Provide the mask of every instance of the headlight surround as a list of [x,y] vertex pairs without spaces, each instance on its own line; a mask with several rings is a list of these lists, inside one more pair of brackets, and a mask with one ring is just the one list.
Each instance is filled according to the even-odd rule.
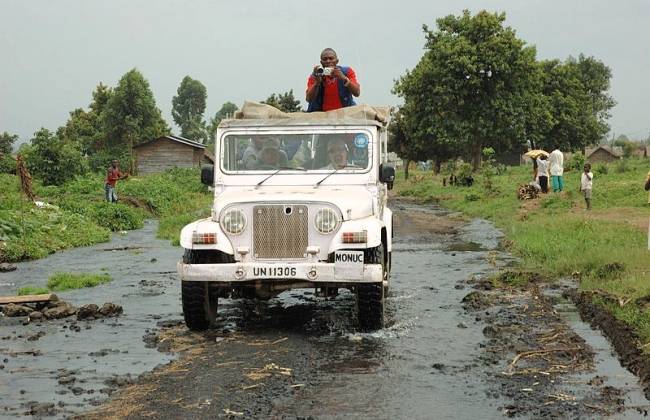
[[314,221],[315,226],[316,230],[322,234],[328,234],[332,232],[337,228],[339,221],[338,217],[335,211],[329,208],[321,208],[316,214]]
[[231,209],[226,212],[222,219],[222,226],[225,231],[229,234],[233,235],[237,235],[241,234],[244,230],[246,226],[246,218],[244,212],[238,209]]

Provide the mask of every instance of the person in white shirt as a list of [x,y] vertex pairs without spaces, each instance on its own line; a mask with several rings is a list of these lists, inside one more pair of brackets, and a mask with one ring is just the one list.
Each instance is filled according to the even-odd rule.
[[553,150],[550,155],[548,159],[549,166],[551,178],[551,182],[553,190],[553,192],[559,192],[563,191],[564,184],[563,179],[563,155],[556,144]]
[[587,162],[584,166],[584,170],[581,176],[581,187],[580,189],[584,196],[585,202],[587,207],[586,210],[591,210],[592,186],[593,174],[591,171],[591,165]]
[[537,167],[537,179],[543,193],[548,193],[548,168],[549,164],[545,155],[541,155],[536,159]]

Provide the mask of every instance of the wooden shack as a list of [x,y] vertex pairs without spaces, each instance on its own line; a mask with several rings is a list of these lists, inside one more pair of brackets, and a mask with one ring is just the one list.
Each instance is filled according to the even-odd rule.
[[593,163],[598,162],[613,162],[622,159],[622,151],[615,147],[613,148],[609,146],[605,145],[601,145],[592,149],[586,149],[586,158],[587,162]]
[[160,137],[145,143],[138,145],[133,148],[136,162],[136,168],[137,174],[142,175],[160,172],[173,168],[186,168],[197,167],[205,162],[205,145],[179,136],[168,135]]

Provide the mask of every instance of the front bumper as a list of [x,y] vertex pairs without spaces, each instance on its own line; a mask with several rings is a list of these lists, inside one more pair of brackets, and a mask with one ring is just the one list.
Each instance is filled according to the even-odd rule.
[[349,272],[337,271],[334,263],[238,263],[216,264],[186,264],[181,261],[177,265],[178,272],[182,281],[200,281],[224,283],[233,283],[263,280],[270,282],[277,280],[294,280],[298,282],[353,284],[366,283],[381,283],[383,279],[382,264],[368,264],[363,266],[362,274],[351,276]]

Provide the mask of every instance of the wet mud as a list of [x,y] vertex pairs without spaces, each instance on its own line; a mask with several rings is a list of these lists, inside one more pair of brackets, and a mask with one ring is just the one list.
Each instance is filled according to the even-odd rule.
[[[37,416],[85,418],[376,418],[380,419],[479,418],[637,418],[645,414],[648,405],[634,377],[619,365],[605,339],[579,320],[576,308],[561,295],[571,287],[549,286],[536,277],[527,287],[495,288],[492,278],[515,262],[502,246],[503,236],[490,223],[479,220],[470,221],[436,206],[394,202],[395,230],[390,294],[387,299],[387,326],[373,333],[358,333],[354,296],[345,290],[329,300],[316,296],[312,290],[292,290],[266,302],[220,299],[217,328],[204,333],[189,332],[182,321],[179,286],[173,266],[181,251],[153,238],[155,226],[148,224],[142,232],[114,238],[112,243],[84,250],[74,258],[87,271],[107,266],[117,274],[113,283],[63,297],[72,302],[111,301],[122,305],[125,313],[118,318],[85,321],[56,320],[40,326],[0,325],[0,356],[8,360],[0,374],[8,374],[9,382],[0,384],[4,416]],[[9,282],[21,287],[20,279],[36,277],[47,268],[20,265]],[[59,262],[70,264],[70,253]]]

